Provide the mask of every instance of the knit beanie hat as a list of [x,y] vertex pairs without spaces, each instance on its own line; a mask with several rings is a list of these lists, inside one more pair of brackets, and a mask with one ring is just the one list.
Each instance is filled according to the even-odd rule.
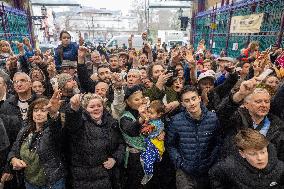
[[131,95],[138,91],[143,91],[143,89],[141,85],[135,85],[135,86],[128,88],[126,88],[125,93],[125,95],[124,100],[128,99]]

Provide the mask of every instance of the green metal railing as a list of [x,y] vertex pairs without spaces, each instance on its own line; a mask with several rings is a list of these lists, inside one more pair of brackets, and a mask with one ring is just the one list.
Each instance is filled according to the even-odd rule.
[[[240,54],[240,50],[246,47],[250,41],[259,41],[260,45],[260,50],[264,50],[277,42],[284,47],[284,38],[278,42],[279,39],[279,33],[282,27],[284,27],[284,18],[284,0],[246,0],[234,4],[228,5],[208,11],[198,13],[197,15],[193,17],[193,37],[194,47],[197,47],[198,43],[201,39],[205,39],[207,49],[211,49],[214,54],[219,54],[223,48],[226,51],[228,56],[236,57]],[[256,14],[259,13],[264,13],[263,21],[260,29],[260,33],[250,34],[230,34],[230,21],[233,16],[240,16],[245,15]],[[238,49],[233,51],[233,44],[238,42]],[[213,23],[216,27],[211,27]],[[280,35],[283,35],[283,31],[281,34]]]

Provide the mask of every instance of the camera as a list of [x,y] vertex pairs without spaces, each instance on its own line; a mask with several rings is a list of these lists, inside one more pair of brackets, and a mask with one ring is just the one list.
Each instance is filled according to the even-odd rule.
[[165,85],[168,87],[170,87],[176,79],[178,75],[178,73],[175,69],[175,67],[169,67],[167,70],[166,74],[172,73],[172,75],[168,80]]

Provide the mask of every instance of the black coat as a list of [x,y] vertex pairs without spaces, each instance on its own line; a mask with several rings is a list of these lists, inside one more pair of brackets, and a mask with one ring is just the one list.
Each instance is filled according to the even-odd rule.
[[[62,155],[61,150],[58,144],[60,140],[61,136],[61,129],[62,131],[61,123],[59,119],[54,120],[49,118],[47,122],[44,126],[41,136],[39,140],[35,140],[31,143],[35,148],[38,155],[40,164],[43,168],[47,181],[47,186],[51,185],[65,176],[65,170],[64,165],[62,159]],[[20,149],[23,142],[26,138],[28,136],[28,132],[29,126],[26,126],[21,129],[13,146],[8,156],[8,162],[14,157],[21,159],[20,154]]]
[[[66,118],[65,127],[68,131],[69,138],[70,160],[70,166],[72,178],[72,184],[73,188],[96,189],[101,189],[118,188],[119,186],[118,180],[119,174],[117,170],[119,165],[122,164],[125,146],[119,129],[117,121],[112,118],[110,114],[105,111],[102,118],[102,124],[95,123],[88,113],[84,110],[73,111],[70,107],[66,111]],[[110,171],[103,167],[103,163],[109,159],[107,158],[113,158],[117,161],[115,165]]]
[[[0,115],[0,125],[1,129],[5,129],[0,133],[2,134],[0,140],[0,175],[5,172],[6,173],[11,173],[12,171],[10,165],[7,161],[7,157],[11,147],[16,140],[18,132],[19,132],[22,127],[22,125],[18,122],[15,121],[15,116],[11,116],[3,115],[4,114]],[[5,137],[9,138],[8,139],[8,141],[4,141]],[[6,134],[6,136],[3,135]]]
[[235,85],[238,81],[238,74],[236,73],[232,73],[234,74],[230,74],[226,80],[225,81],[225,82],[219,85],[213,89],[213,90],[208,93],[208,98],[209,102],[207,106],[208,110],[212,111],[213,110],[215,111],[220,104],[223,99],[228,96]]
[[278,89],[273,99],[272,98],[271,107],[271,112],[275,115],[279,117],[283,122],[284,120],[284,84],[282,84]]
[[218,163],[214,166],[212,168],[209,172],[211,183],[212,189],[273,189],[284,189],[284,163],[278,160],[274,151],[273,146],[268,146],[269,157],[268,164],[266,168],[262,170],[259,170],[250,165],[246,160],[239,155],[239,153],[234,153],[234,156],[228,156],[225,160]]
[[[126,174],[126,178],[125,189],[141,189],[142,187],[141,181],[143,177],[144,174],[142,166],[140,160],[140,156],[141,152],[136,153],[129,153],[128,161],[127,165]],[[142,127],[138,120],[139,116],[138,110],[134,110],[127,106],[124,111],[127,111],[136,119],[134,120],[126,116],[122,116],[120,120],[120,126],[123,132],[129,136],[132,137],[138,137],[140,134],[141,127]]]
[[[222,126],[224,130],[224,136],[223,157],[225,157],[229,154],[234,150],[233,138],[237,133],[240,129],[249,128],[253,128],[253,122],[251,117],[247,109],[243,108],[239,108],[239,104],[234,103],[231,95],[224,100],[217,111],[218,117]],[[267,138],[271,143],[275,145],[277,153],[278,158],[283,161],[284,159],[284,122],[282,121],[276,116],[270,113],[267,116],[271,123],[268,131],[266,135]]]
[[[5,101],[4,102],[1,106],[0,110],[0,114],[8,115],[12,116],[16,116],[17,117],[16,120],[20,122],[22,122],[23,121],[20,109],[18,106],[18,101],[19,99],[17,95],[13,95],[15,96],[10,96],[10,98],[9,98]],[[28,104],[31,104],[38,96],[34,93],[33,92],[31,99],[28,100]]]

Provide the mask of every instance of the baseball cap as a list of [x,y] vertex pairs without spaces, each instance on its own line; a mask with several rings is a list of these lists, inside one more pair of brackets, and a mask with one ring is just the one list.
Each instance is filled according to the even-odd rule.
[[215,72],[212,70],[207,70],[207,71],[200,74],[198,78],[198,82],[203,79],[206,78],[210,78],[214,80],[215,80]]
[[217,61],[226,61],[234,63],[236,62],[236,59],[229,57],[221,57],[217,58]]

